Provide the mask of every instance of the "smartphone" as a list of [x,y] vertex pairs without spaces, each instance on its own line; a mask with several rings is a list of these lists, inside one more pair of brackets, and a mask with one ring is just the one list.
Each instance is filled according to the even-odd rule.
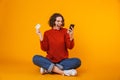
[[74,24],[70,24],[69,30],[70,28],[72,31],[72,27],[73,29],[75,25]]

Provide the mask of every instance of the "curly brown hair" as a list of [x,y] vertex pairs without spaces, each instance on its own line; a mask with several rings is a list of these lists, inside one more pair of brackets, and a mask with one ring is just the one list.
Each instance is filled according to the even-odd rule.
[[62,26],[64,26],[64,17],[59,13],[55,13],[49,18],[49,22],[48,22],[50,27],[51,27],[55,26],[55,22],[57,17],[61,17],[62,19]]

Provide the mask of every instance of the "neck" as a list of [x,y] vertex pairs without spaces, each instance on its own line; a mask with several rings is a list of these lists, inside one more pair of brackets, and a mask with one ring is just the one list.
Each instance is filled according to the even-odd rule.
[[58,30],[60,30],[60,27],[54,26],[53,29]]

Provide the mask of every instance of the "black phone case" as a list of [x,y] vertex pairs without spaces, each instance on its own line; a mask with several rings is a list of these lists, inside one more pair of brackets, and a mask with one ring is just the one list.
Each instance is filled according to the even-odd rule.
[[73,30],[71,29],[74,28],[75,25],[73,24],[71,24],[69,28],[69,29]]

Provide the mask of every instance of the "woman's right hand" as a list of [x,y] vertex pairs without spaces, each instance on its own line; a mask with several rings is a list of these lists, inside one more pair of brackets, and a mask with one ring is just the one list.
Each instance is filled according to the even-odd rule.
[[40,25],[38,24],[35,26],[36,30],[36,33],[39,37],[41,42],[43,39],[42,34],[40,30]]

